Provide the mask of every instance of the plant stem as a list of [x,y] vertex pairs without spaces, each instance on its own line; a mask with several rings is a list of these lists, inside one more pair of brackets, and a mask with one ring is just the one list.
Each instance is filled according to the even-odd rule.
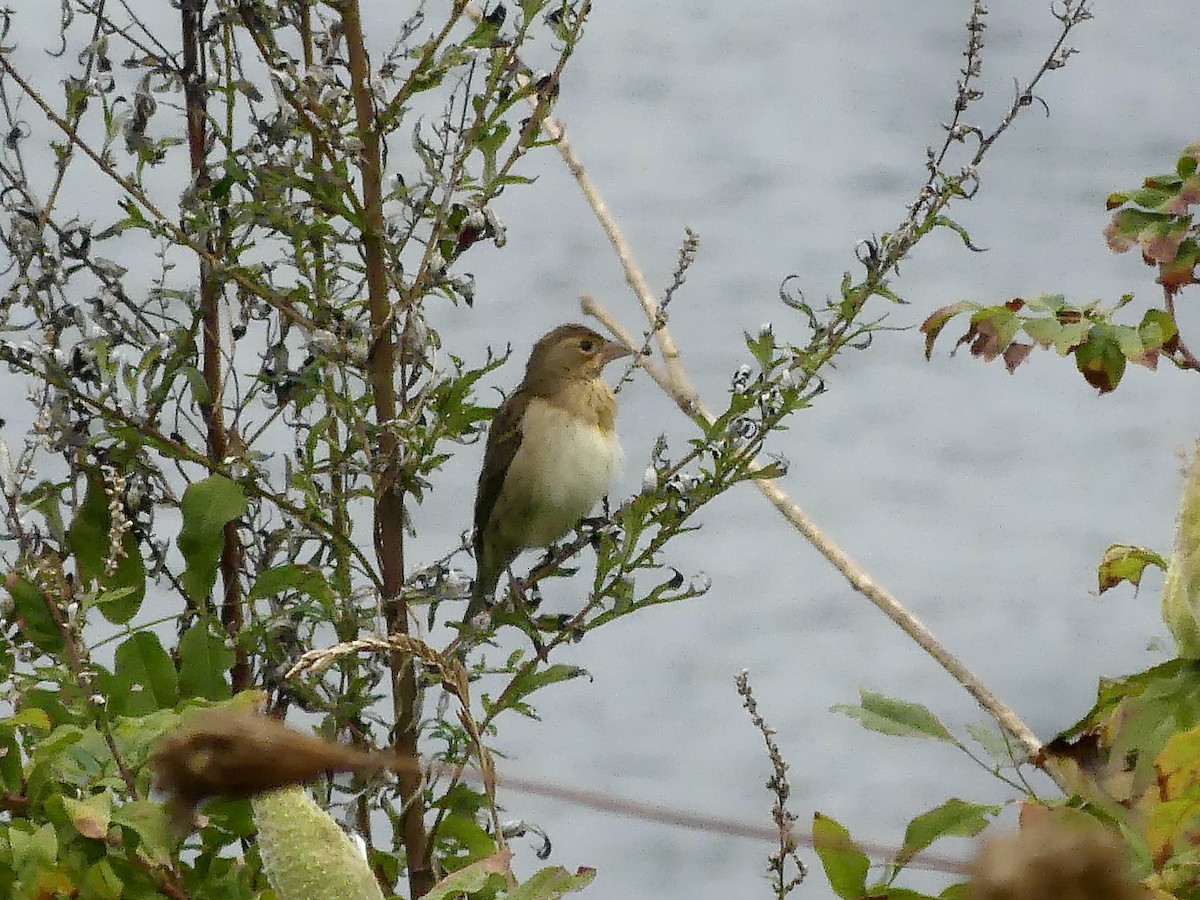
[[[395,343],[387,332],[394,321],[389,300],[383,236],[381,145],[375,123],[375,107],[370,85],[370,74],[357,0],[346,0],[339,6],[347,44],[351,85],[362,152],[359,157],[365,218],[362,240],[372,331],[370,373],[377,424],[381,464],[376,475],[374,520],[376,552],[383,585],[381,603],[388,634],[408,635],[408,608],[403,596],[404,564],[404,497],[400,482],[398,441],[393,426],[397,404],[395,385],[396,363]],[[406,852],[410,895],[415,900],[429,891],[434,882],[424,818],[423,781],[420,771],[410,771],[398,774],[403,807],[401,814],[401,839]],[[412,656],[396,650],[390,656],[395,751],[402,756],[418,758],[418,689]]]
[[[220,303],[223,293],[223,280],[204,256],[199,261],[203,376],[208,395],[199,403],[206,425],[208,455],[218,464],[229,455],[229,438],[224,419]],[[186,126],[192,182],[200,193],[208,182],[206,128],[208,119],[202,12],[202,4],[184,2],[181,6],[184,90],[186,105]],[[222,625],[234,643],[235,660],[231,673],[231,684],[235,694],[250,685],[251,670],[247,653],[238,638],[244,628],[240,575],[243,562],[243,551],[239,535],[239,521],[234,519],[224,525],[224,540],[219,564],[224,592],[221,614]],[[209,232],[204,244],[209,257],[222,258],[229,224],[222,220],[220,229]]]

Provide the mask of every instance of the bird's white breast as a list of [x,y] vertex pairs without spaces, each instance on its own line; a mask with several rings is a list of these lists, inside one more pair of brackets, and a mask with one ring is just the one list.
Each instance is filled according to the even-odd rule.
[[510,465],[498,505],[506,508],[503,520],[512,523],[512,537],[525,547],[545,546],[558,540],[592,509],[605,494],[620,465],[621,451],[615,430],[602,430],[539,398],[529,401],[522,425],[522,442]]

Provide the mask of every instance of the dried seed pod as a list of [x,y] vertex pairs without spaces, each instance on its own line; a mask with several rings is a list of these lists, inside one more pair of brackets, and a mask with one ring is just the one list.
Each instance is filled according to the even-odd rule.
[[365,751],[294,731],[278,720],[260,714],[249,708],[220,707],[199,711],[186,718],[179,729],[160,738],[150,756],[156,772],[156,787],[171,795],[172,818],[183,831],[190,828],[195,806],[214,796],[248,797],[266,791],[307,783],[323,773],[341,771],[368,772],[400,768],[401,759],[390,753]]

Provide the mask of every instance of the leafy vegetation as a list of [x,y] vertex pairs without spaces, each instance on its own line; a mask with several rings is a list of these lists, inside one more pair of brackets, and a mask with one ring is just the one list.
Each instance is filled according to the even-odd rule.
[[[469,359],[429,323],[435,304],[472,305],[476,286],[463,267],[475,247],[506,241],[493,201],[528,184],[528,154],[567,151],[552,109],[587,22],[589,0],[414,9],[383,56],[370,61],[360,3],[181,2],[174,36],[156,35],[131,4],[62,3],[63,97],[51,98],[0,48],[0,84],[22,95],[52,131],[49,166],[35,167],[29,131],[10,109],[0,168],[8,266],[0,307],[0,352],[13,392],[30,386],[35,422],[19,446],[0,445],[6,603],[0,653],[0,894],[16,897],[257,898],[313,895],[554,898],[586,888],[595,873],[547,868],[519,882],[495,795],[499,733],[515,717],[536,718],[537,692],[588,674],[561,658],[563,648],[655,605],[702,597],[709,584],[672,566],[672,541],[699,526],[706,505],[738,485],[753,485],[860,590],[961,681],[996,722],[957,735],[925,706],[864,690],[858,704],[835,707],[874,731],[946,744],[966,754],[1026,804],[1066,807],[1120,835],[1137,878],[1160,896],[1198,897],[1196,669],[1200,648],[1200,463],[1193,462],[1173,553],[1116,544],[1100,563],[1100,589],[1139,582],[1148,564],[1168,571],[1162,607],[1178,658],[1100,687],[1096,708],[1045,745],[801,514],[772,481],[788,468],[772,439],[824,392],[823,373],[847,352],[868,350],[890,304],[901,301],[897,268],[927,235],[943,230],[974,246],[948,210],[976,194],[984,157],[1073,53],[1066,39],[1092,15],[1083,0],[1056,3],[1059,37],[990,131],[968,122],[982,66],[986,9],[973,3],[952,118],[900,223],[857,248],[861,271],[847,272],[830,300],[814,305],[782,281],[783,324],[750,331],[728,391],[711,411],[691,387],[669,334],[669,306],[698,250],[689,232],[671,283],[658,299],[621,253],[648,318],[639,340],[594,304],[591,311],[630,346],[660,351],[639,363],[696,427],[686,444],[657,446],[638,495],[622,499],[514,585],[476,642],[452,633],[467,586],[451,555],[418,571],[405,558],[414,516],[451,456],[484,430],[492,412],[476,388],[508,355]],[[1035,347],[1055,350],[1103,393],[1117,388],[1128,363],[1200,369],[1181,335],[1175,304],[1194,279],[1200,244],[1189,210],[1199,200],[1196,145],[1187,147],[1172,173],[1110,197],[1109,245],[1117,252],[1139,247],[1163,291],[1163,305],[1129,316],[1132,299],[1080,304],[1052,294],[989,305],[963,301],[932,313],[923,326],[928,357],[949,322],[970,313],[958,346],[1015,370]],[[273,714],[292,714],[327,740],[409,761],[390,776],[317,777],[314,790],[214,791],[193,828],[153,794],[156,752],[198,706],[233,713],[262,691]],[[921,898],[899,882],[941,839],[982,834],[1001,808],[952,797],[915,817],[886,863],[826,813],[814,814],[811,838],[831,888],[842,898]],[[737,684],[770,757],[778,849],[768,858],[772,893],[783,899],[803,878],[784,762],[744,677]],[[575,614],[564,619],[537,613],[538,582],[573,575],[572,558],[594,550],[596,573]],[[113,207],[64,209],[67,179],[81,169],[118,193]],[[492,631],[516,626],[529,644],[497,661]],[[1026,776],[1033,767],[1051,776],[1062,797],[1036,796]],[[19,13],[3,10],[5,39],[26,41]],[[365,851],[335,828],[329,812],[355,827]],[[221,753],[219,745],[189,760],[196,772]],[[526,54],[549,60],[547,72],[528,69]]]

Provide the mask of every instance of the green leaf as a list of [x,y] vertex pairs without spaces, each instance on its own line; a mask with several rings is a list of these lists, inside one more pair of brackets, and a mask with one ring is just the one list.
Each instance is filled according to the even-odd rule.
[[1200,660],[1174,659],[1140,673],[1101,682],[1096,704],[1083,719],[1056,737],[1050,744],[1058,754],[1086,754],[1091,778],[1099,778],[1109,769],[1125,787],[1121,790],[1129,792],[1128,773],[1132,767],[1134,778],[1133,791],[1138,791],[1158,780],[1152,761],[1170,738],[1181,731],[1200,726]]
[[1075,351],[1086,339],[1087,333],[1091,326],[1089,322],[1084,320],[1062,323],[1062,329],[1055,343],[1055,349],[1060,355],[1064,356]]
[[746,480],[764,481],[776,479],[785,476],[789,470],[789,466],[786,461],[776,460],[766,464],[755,470],[747,473]]
[[869,858],[854,842],[845,828],[833,819],[818,812],[814,814],[812,830],[814,848],[818,855],[833,892],[845,900],[857,900],[863,896],[866,879],[870,864]]
[[[457,845],[470,857],[481,858],[495,852],[496,846],[494,837],[478,824],[474,816],[463,812],[452,812],[443,818],[437,832],[438,841],[452,846]],[[475,805],[476,810],[487,799],[482,795],[470,792],[479,799]]]
[[174,665],[153,632],[141,631],[126,639],[117,649],[115,655],[115,668],[109,694],[109,703],[113,712],[119,715],[140,715],[174,706],[178,701],[178,680]]
[[1047,318],[1027,318],[1022,323],[1022,328],[1029,337],[1037,344],[1043,348],[1047,349],[1053,346],[1062,338],[1063,326],[1056,318],[1049,317]]
[[[549,685],[566,681],[583,676],[592,678],[586,669],[564,664],[554,664],[540,670],[532,670],[516,676],[504,692],[502,708],[516,708],[520,701],[536,691]],[[525,707],[526,714],[536,718],[529,709]]]
[[247,502],[241,486],[222,475],[213,475],[201,481],[192,484],[185,490],[181,503],[183,525],[178,538],[178,545],[186,564],[181,580],[189,597],[198,604],[206,603],[215,583],[218,564],[224,545],[224,526],[237,518],[246,510]]
[[950,836],[969,837],[978,834],[989,824],[990,818],[998,814],[1001,807],[967,802],[956,798],[951,798],[939,806],[915,817],[906,829],[903,845],[895,858],[897,866],[902,867],[915,855],[942,837]]
[[508,892],[505,900],[556,900],[567,894],[582,890],[594,880],[596,873],[592,868],[580,867],[573,875],[563,867],[550,867],[542,869]]
[[1057,294],[1041,293],[1029,298],[1023,298],[1025,305],[1030,311],[1047,312],[1057,314],[1069,308],[1064,294]]
[[468,865],[446,876],[424,895],[423,900],[455,900],[463,895],[476,894],[483,890],[493,876],[500,877],[507,869],[507,865],[492,857]]
[[1175,322],[1164,310],[1154,309],[1149,309],[1144,314],[1138,329],[1144,347],[1149,350],[1158,350],[1170,342],[1177,336],[1178,332]]
[[912,889],[892,886],[885,884],[870,887],[866,894],[871,900],[938,900],[932,896]]
[[971,893],[971,889],[969,883],[961,882],[949,886],[942,891],[938,896],[939,900],[969,900]]
[[20,792],[25,789],[25,783],[21,749],[14,729],[0,727],[0,791]]
[[525,22],[531,22],[536,15],[545,7],[547,0],[520,0],[520,5]]
[[461,45],[467,47],[486,49],[495,45],[499,36],[499,23],[485,18],[478,23],[473,31],[462,40]]
[[224,676],[235,663],[235,652],[226,645],[224,632],[217,633],[215,625],[205,618],[194,624],[181,638],[179,644],[179,693],[184,698],[197,697],[212,700],[228,699],[232,689]]
[[[33,831],[27,831],[22,828],[13,827],[8,830],[8,840],[14,869],[36,871],[53,867],[58,857],[58,842],[54,827],[46,822]],[[25,823],[25,828],[32,828],[32,823]]]
[[1191,176],[1197,171],[1198,161],[1200,161],[1200,145],[1196,144],[1191,144],[1185,149],[1177,162],[1176,169],[1176,173],[1180,178],[1185,179]]
[[21,711],[37,710],[43,713],[54,728],[62,724],[79,721],[79,717],[65,705],[62,692],[58,690],[49,690],[42,688],[33,688],[25,691],[20,704]]
[[41,481],[30,490],[23,492],[21,499],[28,509],[40,513],[45,519],[51,535],[56,540],[64,540],[65,531],[61,511],[61,495],[65,485],[60,482]]
[[934,216],[933,225],[948,228],[956,233],[967,248],[973,250],[979,250],[972,243],[970,236],[965,227],[946,216],[942,215]]
[[770,327],[764,327],[755,334],[744,332],[744,339],[747,347],[762,370],[767,373],[772,367],[772,360],[775,354],[776,344],[774,332]]
[[1088,383],[1099,390],[1101,394],[1110,392],[1116,388],[1124,374],[1126,363],[1126,356],[1122,351],[1112,327],[1104,325],[1093,325],[1090,330],[1086,341],[1075,350],[1076,366]]
[[195,401],[200,406],[206,406],[212,404],[212,395],[208,385],[202,373],[195,366],[184,366],[181,370],[187,381]]
[[85,731],[78,726],[69,724],[57,727],[48,735],[35,743],[33,755],[39,757],[50,758],[60,755],[65,748],[84,741]]
[[54,655],[61,651],[63,644],[62,635],[48,605],[51,601],[40,588],[24,577],[20,577],[8,589],[14,604],[13,616],[20,629],[20,636],[44,653]]
[[1168,562],[1162,555],[1143,547],[1121,544],[1113,544],[1108,547],[1102,556],[1098,569],[1098,580],[1099,592],[1102,593],[1124,581],[1130,582],[1135,588],[1140,586],[1140,581],[1147,566],[1156,566],[1165,572],[1168,568]]
[[137,849],[148,857],[153,863],[165,866],[170,864],[173,848],[176,842],[173,835],[167,813],[162,805],[149,800],[139,799],[118,805],[112,812],[112,823],[128,829],[137,837],[139,844]]
[[40,708],[34,707],[30,708],[23,708],[13,715],[0,720],[0,728],[17,729],[28,729],[48,733],[51,729],[52,725],[49,715]]
[[1200,789],[1200,726],[1177,733],[1168,740],[1155,760],[1157,794],[1160,800],[1168,800],[1186,796],[1195,796]]
[[157,740],[164,734],[178,727],[181,716],[173,708],[154,711],[146,715],[133,717],[117,716],[111,719],[110,733],[117,746],[118,752],[130,767],[135,770],[145,764]]
[[112,553],[111,532],[113,525],[105,483],[98,471],[88,473],[88,486],[84,501],[78,510],[68,532],[70,545],[77,561],[84,590],[90,590],[93,583],[99,584],[102,598],[97,604],[105,618],[116,625],[128,622],[140,608],[145,596],[145,569],[138,541],[130,531],[125,531],[120,542],[121,554],[111,575],[106,570]]
[[1174,197],[1175,192],[1169,189],[1158,188],[1154,189],[1141,189],[1133,191],[1129,197],[1129,201],[1144,208],[1157,211]]
[[112,862],[106,858],[100,860],[88,868],[80,885],[79,896],[94,900],[135,900],[138,896],[124,878],[115,871]]
[[[153,889],[145,872],[134,872],[129,861],[114,853],[114,859],[102,858],[77,873],[78,888],[69,895],[90,900],[151,900]],[[120,875],[117,870],[118,866],[122,870]]]
[[486,183],[492,182],[496,176],[498,155],[511,135],[511,127],[501,119],[490,131],[484,131],[477,140],[476,146],[484,157],[484,171],[483,178]]
[[1118,325],[1112,325],[1112,332],[1113,337],[1121,351],[1127,360],[1137,360],[1144,352],[1144,347],[1139,330],[1130,326]]
[[1014,766],[1014,753],[1008,742],[1000,731],[987,722],[968,723],[964,729],[984,750],[998,769]]
[[1112,227],[1121,235],[1135,237],[1141,232],[1155,225],[1169,222],[1172,217],[1164,214],[1131,208],[1125,208],[1117,212],[1112,219]]
[[1109,194],[1106,200],[1106,210],[1110,211],[1118,208],[1129,201],[1132,195],[1132,191],[1120,191]]
[[209,825],[232,837],[248,839],[254,836],[256,828],[252,805],[246,798],[224,796],[213,798],[204,804],[204,813]]
[[80,801],[64,795],[62,799],[64,808],[72,825],[83,837],[102,841],[106,839],[113,809],[113,795],[105,792],[88,796]]
[[334,599],[334,593],[321,570],[313,566],[301,564],[286,564],[266,570],[258,576],[248,594],[247,600],[255,600],[274,596],[289,591],[296,591],[320,601],[329,602]]
[[831,707],[831,711],[840,712],[859,720],[864,727],[885,734],[926,738],[957,744],[951,732],[923,705],[895,699],[864,689],[860,691],[861,706],[839,704]]

